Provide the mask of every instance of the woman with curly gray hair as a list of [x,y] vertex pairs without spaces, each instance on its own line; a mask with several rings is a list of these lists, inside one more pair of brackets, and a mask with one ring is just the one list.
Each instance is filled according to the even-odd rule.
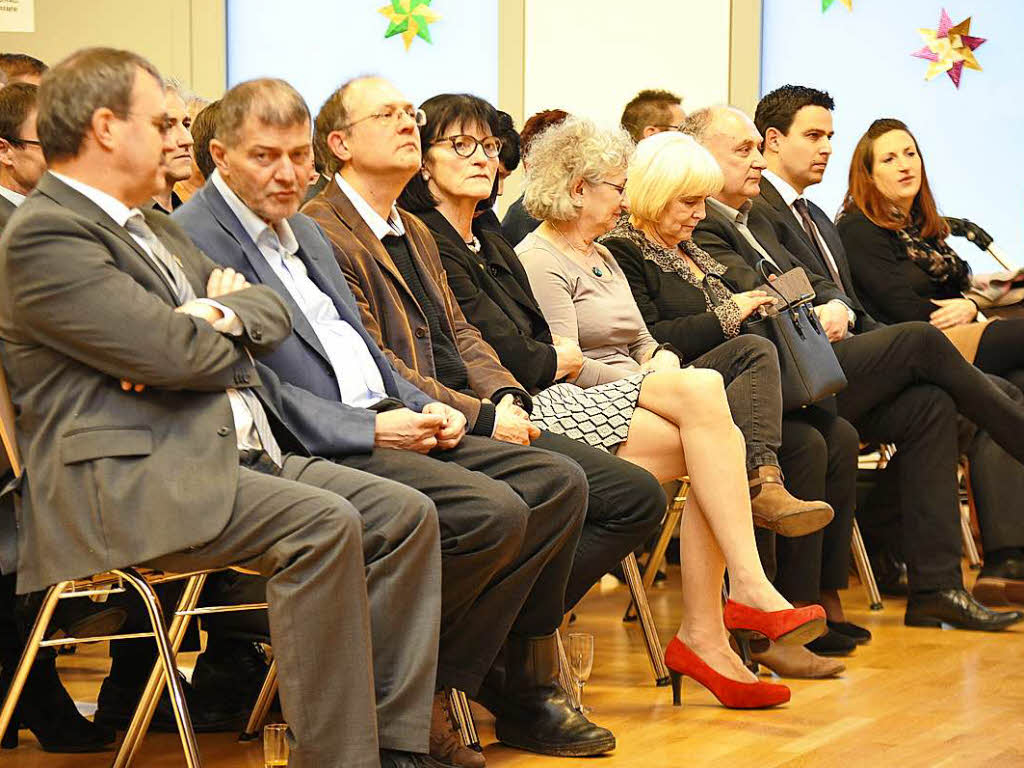
[[[689,475],[692,485],[680,527],[683,621],[665,653],[677,702],[681,675],[690,676],[709,689],[726,707],[771,707],[789,700],[789,688],[758,681],[729,648],[728,630],[744,645],[752,635],[784,643],[806,643],[824,630],[824,612],[818,605],[796,609],[775,590],[763,571],[756,549],[745,467],[744,439],[731,417],[721,374],[707,369],[682,368],[673,347],[658,344],[648,332],[620,267],[596,238],[612,228],[622,213],[626,171],[634,146],[624,131],[602,131],[588,120],[571,118],[537,136],[529,152],[524,202],[529,212],[544,222],[516,248],[552,334],[576,340],[584,353],[584,365],[569,382],[548,388],[534,398],[533,421],[545,429],[564,432],[645,468],[662,482]],[[794,499],[792,505],[778,507],[772,519],[759,521],[786,535],[802,535],[820,529],[832,518],[832,509],[822,502],[808,504]],[[731,598],[722,612],[720,593],[725,567],[729,569]]]

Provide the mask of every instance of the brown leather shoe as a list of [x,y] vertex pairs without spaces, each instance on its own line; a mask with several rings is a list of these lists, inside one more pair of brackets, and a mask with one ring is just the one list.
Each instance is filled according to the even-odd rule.
[[435,693],[432,708],[431,729],[429,737],[429,751],[430,757],[445,765],[457,766],[461,768],[485,768],[486,762],[483,754],[465,746],[454,724],[454,718],[450,709],[448,693],[442,690]]
[[752,653],[752,660],[769,668],[781,677],[808,679],[816,679],[834,677],[845,671],[845,665],[836,659],[824,658],[811,652],[801,645],[783,645],[773,642],[768,651],[761,653]]
[[822,501],[802,501],[792,496],[784,487],[781,470],[776,466],[765,465],[751,472],[749,480],[753,518],[756,525],[766,528],[786,537],[795,537],[810,534],[824,527],[832,520],[834,513],[830,505]]

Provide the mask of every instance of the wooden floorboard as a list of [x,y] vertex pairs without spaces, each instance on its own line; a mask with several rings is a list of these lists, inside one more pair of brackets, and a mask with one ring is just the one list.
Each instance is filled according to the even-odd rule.
[[[546,758],[505,748],[494,741],[492,719],[483,709],[473,708],[491,768],[641,766],[803,768],[807,766],[895,766],[905,768],[1024,765],[1024,630],[994,634],[907,628],[902,625],[903,601],[888,598],[883,611],[871,612],[856,580],[843,597],[850,619],[871,628],[875,639],[847,660],[847,671],[839,680],[787,681],[794,693],[791,703],[775,710],[746,712],[723,709],[706,690],[689,680],[684,683],[684,707],[672,708],[670,689],[655,687],[638,628],[620,621],[628,596],[626,589],[607,580],[580,604],[572,630],[595,633],[596,660],[585,698],[595,721],[615,731],[619,748],[609,757],[585,760]],[[62,674],[76,700],[88,711],[106,667],[104,646],[92,646],[61,660]],[[0,752],[0,765],[22,768],[80,768],[109,765],[113,753],[74,756],[44,754],[26,730],[22,732],[22,746],[16,751]],[[260,743],[238,744],[233,734],[199,735],[204,764],[209,768],[263,768]],[[136,765],[140,768],[175,768],[183,763],[175,734],[149,734]],[[678,571],[672,571],[669,584],[652,590],[651,600],[663,643],[671,637],[680,618],[676,588]]]

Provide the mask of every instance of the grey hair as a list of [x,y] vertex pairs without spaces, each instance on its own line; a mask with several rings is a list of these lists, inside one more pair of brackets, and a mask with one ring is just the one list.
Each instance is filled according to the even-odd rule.
[[635,145],[628,133],[620,128],[608,130],[599,129],[591,120],[571,116],[564,121],[548,128],[534,138],[525,159],[526,171],[524,205],[531,215],[541,220],[566,221],[576,218],[579,212],[571,197],[571,188],[580,179],[593,183],[599,182],[611,172],[625,172]]
[[162,85],[160,73],[149,61],[132,52],[110,48],[96,47],[78,50],[64,59],[47,72],[40,87],[37,128],[44,155],[48,163],[78,156],[96,109],[107,108],[120,118],[126,118],[132,103],[132,93],[139,69],[146,72]]
[[228,146],[236,146],[241,139],[241,129],[247,118],[252,114],[259,122],[276,127],[290,127],[311,120],[310,112],[303,98],[293,86],[281,79],[264,78],[246,81],[235,86],[225,93],[221,99],[216,122],[215,137]]
[[700,144],[705,145],[716,133],[713,129],[716,119],[725,112],[733,112],[752,124],[754,123],[744,111],[730,105],[720,104],[702,108],[689,114],[684,122],[682,132],[691,136]]

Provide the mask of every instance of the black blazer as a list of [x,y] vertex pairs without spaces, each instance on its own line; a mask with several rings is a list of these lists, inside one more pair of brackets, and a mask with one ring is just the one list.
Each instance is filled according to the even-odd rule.
[[523,197],[521,196],[511,204],[502,221],[501,228],[506,241],[514,247],[518,245],[524,238],[538,227],[541,222],[533,217],[527,212],[523,203]]
[[[806,269],[830,281],[831,275],[805,230],[796,220],[792,211],[774,186],[762,177],[759,196],[753,200],[753,209],[772,223],[777,238],[781,244]],[[835,262],[843,285],[839,286],[849,299],[851,308],[855,310],[858,320],[855,331],[863,332],[880,327],[879,323],[865,307],[859,295],[855,278],[852,274],[846,250],[837,228],[822,209],[811,201],[807,200],[810,215]]]
[[876,225],[858,210],[843,216],[838,225],[838,233],[851,256],[854,283],[872,314],[888,323],[918,320],[927,322],[938,307],[930,299],[962,298],[962,293],[954,288],[937,286],[926,272],[915,264],[907,255],[896,234]]
[[532,395],[554,384],[557,360],[549,328],[533,294],[527,277],[513,249],[500,234],[488,231],[477,232],[482,247],[479,254],[474,253],[440,212],[435,209],[416,214],[427,226],[436,241],[449,286],[467,320],[477,328],[483,337],[496,351],[501,362]]
[[650,333],[658,342],[671,344],[680,354],[684,362],[691,361],[727,340],[717,316],[707,309],[703,291],[687,282],[684,278],[673,272],[667,272],[644,258],[639,247],[629,239],[616,237],[600,240],[615,258],[626,276],[638,307]]
[[[740,291],[748,291],[760,287],[765,282],[755,268],[763,257],[746,239],[729,218],[708,205],[707,216],[696,228],[693,236],[694,242],[728,268],[724,276]],[[755,238],[783,272],[803,266],[777,239],[773,225],[762,212],[751,209],[748,221],[748,226]],[[808,271],[808,277],[816,296],[814,303],[818,305],[837,299],[852,307],[854,302],[832,282],[812,271]]]

